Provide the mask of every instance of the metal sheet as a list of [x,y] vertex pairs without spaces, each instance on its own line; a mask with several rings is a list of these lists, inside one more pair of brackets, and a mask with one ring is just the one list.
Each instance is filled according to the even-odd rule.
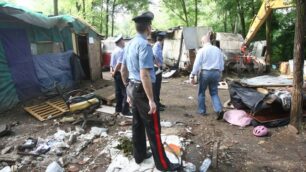
[[210,31],[212,31],[213,30],[209,27],[184,27],[183,30],[183,35],[186,49],[190,50],[191,49],[197,49],[201,47],[201,38],[205,35]]
[[276,76],[266,75],[262,75],[264,76],[253,77],[255,78],[242,79],[240,82],[243,84],[253,87],[262,87],[283,86],[291,86],[293,82],[293,80],[282,76]]

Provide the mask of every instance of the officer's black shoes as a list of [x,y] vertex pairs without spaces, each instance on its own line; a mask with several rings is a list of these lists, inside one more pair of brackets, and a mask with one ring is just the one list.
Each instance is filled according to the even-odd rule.
[[149,151],[145,157],[145,159],[148,159],[152,157],[152,153],[150,152]]
[[223,119],[224,113],[224,111],[219,112],[217,113],[217,117],[216,120],[219,120]]
[[159,105],[160,107],[165,109],[166,107],[164,104],[160,103]]
[[165,111],[165,108],[159,107],[159,111]]
[[147,153],[144,157],[144,159],[140,160],[136,160],[135,158],[135,162],[138,164],[142,163],[145,159],[148,159],[152,157],[152,153],[151,152],[147,152]]
[[177,163],[173,164],[175,163],[170,163],[168,169],[164,171],[177,171],[182,169],[183,168],[181,164]]

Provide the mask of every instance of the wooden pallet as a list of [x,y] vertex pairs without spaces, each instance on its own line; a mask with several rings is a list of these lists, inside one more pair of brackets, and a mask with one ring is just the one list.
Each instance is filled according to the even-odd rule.
[[68,112],[69,111],[64,101],[60,99],[54,99],[45,102],[41,104],[27,107],[24,108],[26,111],[36,118],[41,121],[43,121],[54,118],[60,116],[66,112]]

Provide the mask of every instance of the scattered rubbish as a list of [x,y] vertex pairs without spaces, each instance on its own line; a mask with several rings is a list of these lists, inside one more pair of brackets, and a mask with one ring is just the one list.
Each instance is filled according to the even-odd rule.
[[4,168],[0,170],[0,172],[12,172],[11,167],[9,166],[8,166],[4,167]]
[[196,166],[193,164],[189,162],[186,163],[186,161],[183,166],[184,168],[184,172],[196,172]]
[[64,172],[64,170],[58,163],[54,161],[55,162],[53,162],[50,164],[48,166],[46,170],[46,172]]
[[258,88],[256,89],[257,91],[258,92],[265,95],[269,94],[269,91],[267,89],[263,88]]
[[10,152],[13,148],[13,146],[10,146],[6,147],[1,150],[1,154],[3,155],[4,154],[10,153]]
[[195,98],[193,96],[189,96],[188,98],[189,100],[193,100]]
[[267,142],[263,140],[262,140],[257,143],[260,145],[265,144]]
[[206,157],[208,158],[205,158],[201,165],[199,169],[200,172],[206,172],[209,168],[211,164],[212,161],[211,161],[210,157]]
[[185,127],[186,132],[190,135],[194,136],[193,131],[192,133],[192,128],[191,127],[187,127],[186,129]]
[[22,151],[25,151],[27,149],[32,149],[36,147],[37,143],[38,140],[33,138],[29,138],[21,145],[17,146],[18,151],[24,152]]
[[169,81],[167,80],[162,80],[162,83],[169,83]]
[[228,89],[228,85],[227,82],[222,81],[218,83],[218,89]]
[[121,126],[127,126],[132,125],[132,121],[130,120],[126,120],[122,121],[118,124]]
[[35,149],[36,150],[29,152],[36,155],[39,155],[47,153],[49,150],[50,152],[51,147],[45,143],[41,144]]
[[245,111],[241,110],[230,110],[226,112],[225,111],[223,118],[226,121],[232,124],[243,127],[250,125],[250,124],[252,120],[252,119]]
[[83,165],[87,163],[90,159],[91,158],[87,157],[77,163],[80,165]]
[[114,114],[115,112],[115,107],[103,105],[101,106],[103,107],[96,109],[96,111],[108,114]]
[[[145,160],[141,163],[140,164],[136,164],[135,160],[130,156],[127,157],[122,151],[115,148],[119,145],[123,146],[122,141],[121,143],[117,140],[112,139],[104,149],[101,153],[101,154],[105,154],[110,157],[111,161],[112,160],[106,171],[107,172],[114,172],[112,171],[121,172],[130,171],[159,171],[155,168],[155,164],[153,158],[154,157],[149,158]],[[162,135],[161,140],[162,138],[162,143],[164,143],[164,145],[170,145],[169,148],[165,148],[165,151],[166,155],[170,161],[170,162],[175,163],[181,163],[181,159],[182,153],[177,150],[181,150],[185,149],[182,146],[181,138],[177,136],[173,135]],[[130,133],[124,132],[120,132],[120,134],[118,133],[119,135],[128,136],[128,137],[123,140],[129,144],[130,144],[130,148],[132,148],[131,138],[129,138],[129,134]],[[181,154],[178,156],[174,153],[172,152],[177,152]]]
[[6,125],[0,124],[0,137],[2,137],[7,135],[11,133],[11,129],[9,125]]
[[160,123],[161,127],[169,128],[173,126],[174,124],[172,122],[168,121],[161,121]]
[[75,121],[76,119],[73,117],[64,117],[59,121],[62,123],[71,123]]
[[68,138],[69,138],[70,134],[65,132],[64,130],[58,129],[57,130],[57,131],[54,135],[55,140],[57,140],[62,141]]
[[83,151],[91,142],[91,140],[85,140],[78,145],[77,146],[75,150],[75,156],[79,155],[81,151]]
[[200,148],[200,145],[196,145],[197,148]]
[[232,103],[231,105],[231,100],[230,99],[226,101],[225,101],[223,105],[224,108],[230,109],[234,109],[236,107],[234,107]]
[[68,168],[68,172],[78,172],[79,170],[79,168],[75,165],[69,165]]
[[168,72],[163,72],[162,77],[165,78],[169,78],[175,74],[176,72],[176,70],[172,70]]
[[19,155],[11,154],[3,154],[5,155],[0,155],[0,162],[14,163],[19,160],[20,156]]
[[193,115],[192,115],[188,113],[184,113],[185,118],[186,117],[193,118]]
[[274,94],[280,98],[282,102],[282,106],[285,111],[289,111],[291,106],[291,93],[289,91],[277,90]]
[[267,135],[268,133],[268,128],[267,128],[264,126],[258,126],[254,128],[253,131],[253,135],[254,135],[258,137],[262,137]]
[[70,145],[74,144],[77,140],[77,135],[75,134],[71,134],[67,143]]
[[103,137],[107,137],[107,133],[108,129],[106,128],[104,128],[92,127],[90,131],[90,134],[93,134],[94,136]]
[[177,156],[181,156],[182,152],[181,148],[182,150],[182,148],[176,144],[166,144],[165,151],[171,152],[172,153],[176,155]]

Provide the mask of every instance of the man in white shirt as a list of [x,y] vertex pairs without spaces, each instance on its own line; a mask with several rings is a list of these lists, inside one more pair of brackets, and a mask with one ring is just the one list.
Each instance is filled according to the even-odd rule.
[[203,47],[198,51],[193,67],[190,77],[191,83],[195,85],[194,76],[200,73],[199,78],[198,102],[198,113],[201,115],[207,115],[205,103],[205,92],[208,86],[210,94],[214,110],[217,115],[217,120],[223,119],[223,114],[222,105],[220,99],[218,95],[218,83],[221,78],[222,72],[224,69],[224,61],[222,53],[220,49],[210,43],[211,36],[211,32],[202,38]]

